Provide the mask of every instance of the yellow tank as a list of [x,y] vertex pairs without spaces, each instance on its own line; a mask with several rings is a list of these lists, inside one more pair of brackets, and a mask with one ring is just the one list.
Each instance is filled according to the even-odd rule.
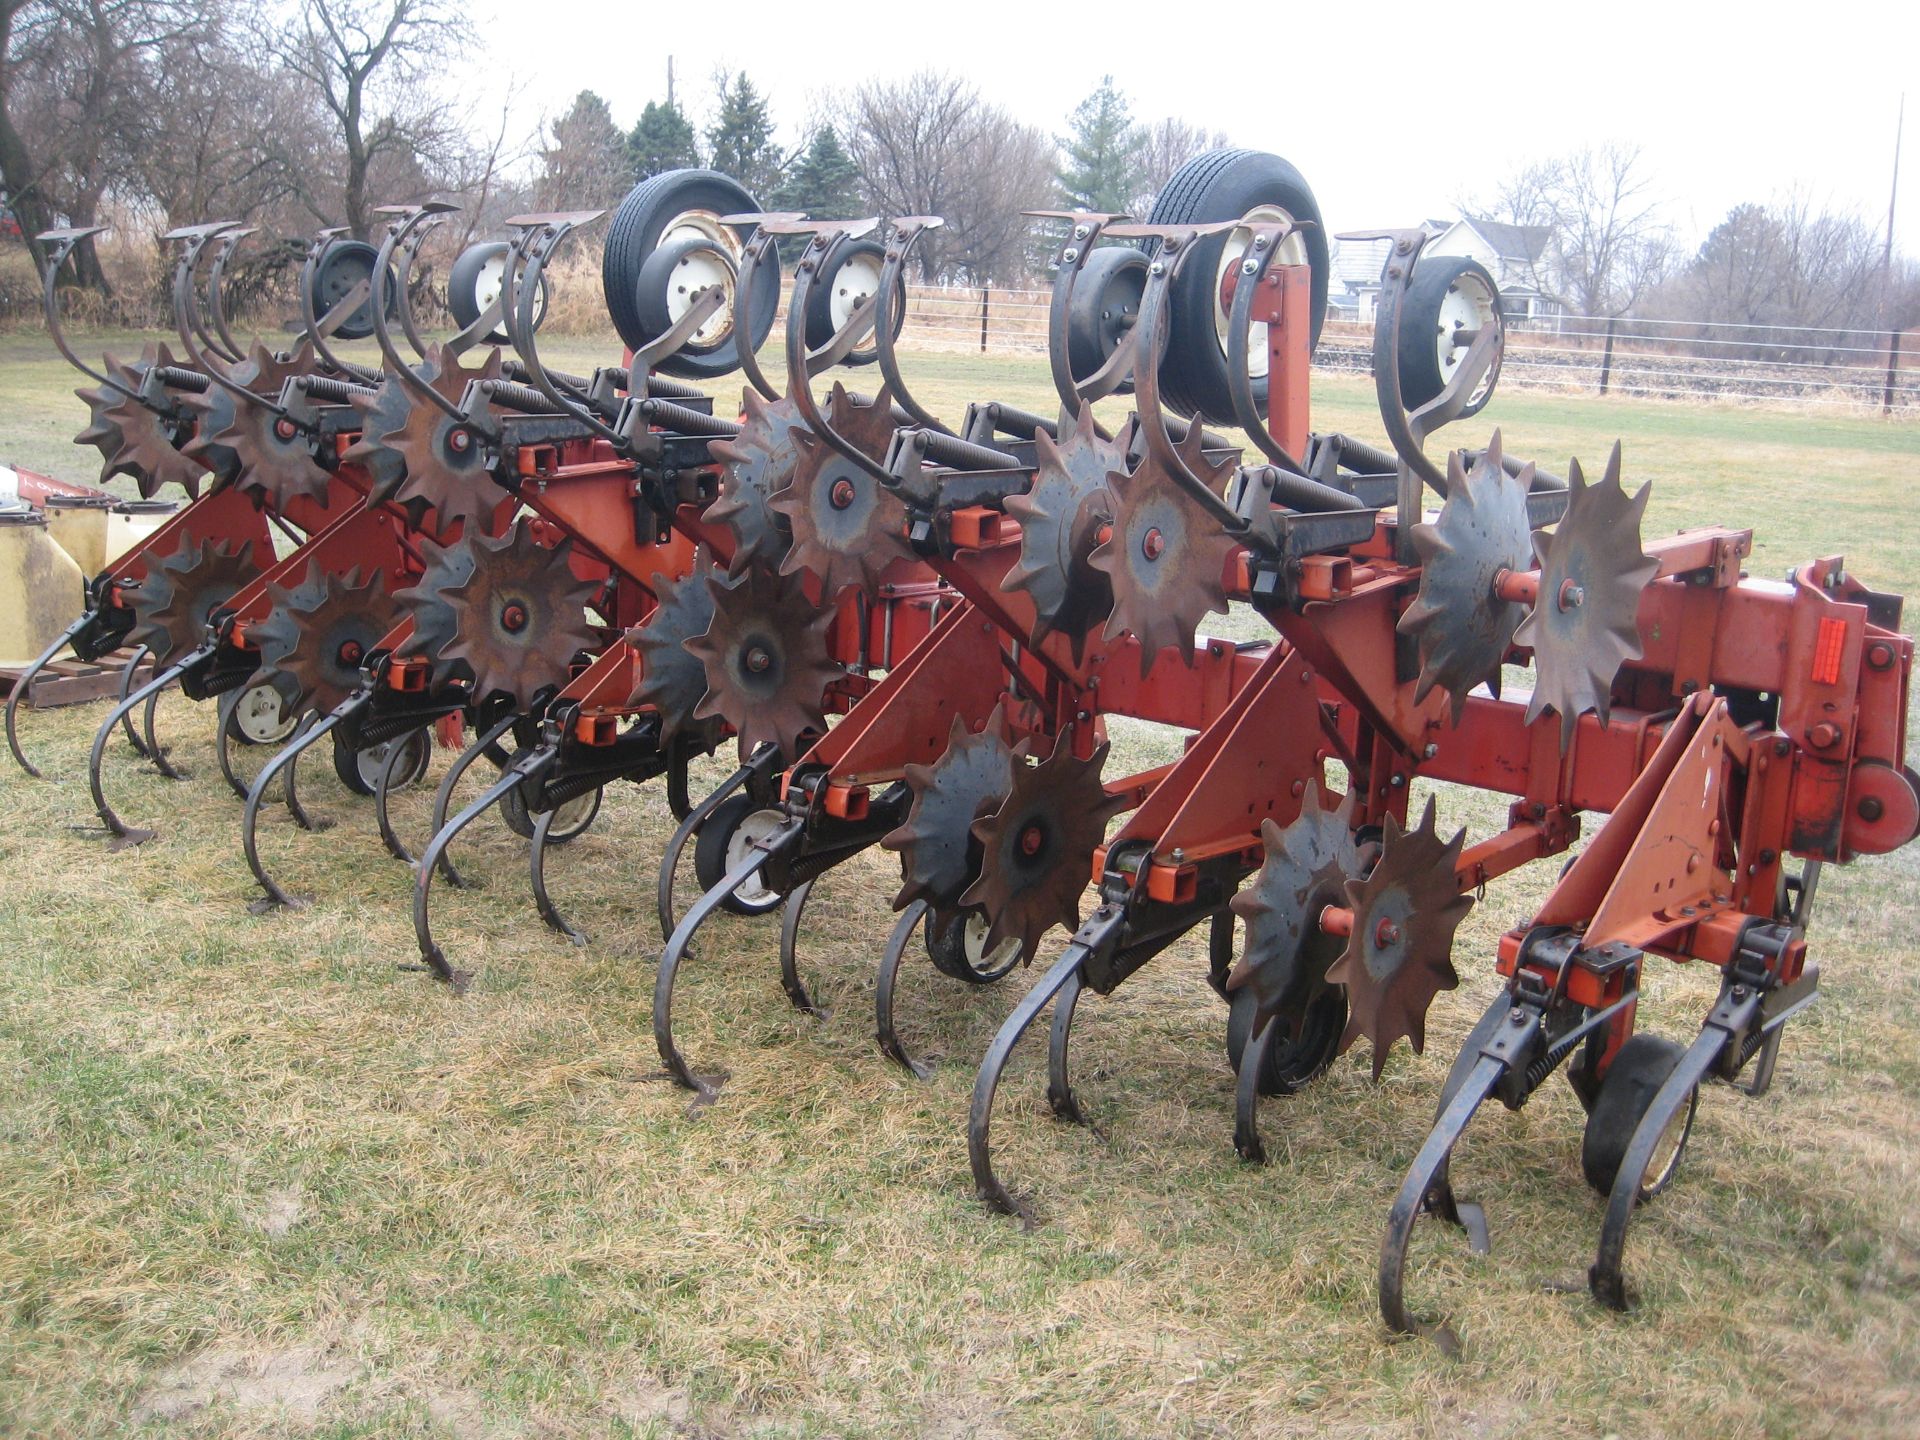
[[87,577],[92,578],[166,522],[178,507],[170,502],[123,502],[106,507],[84,501],[63,503],[60,497],[50,497],[45,506],[50,536],[66,550]]
[[50,535],[42,512],[22,509],[0,514],[0,665],[21,666],[31,662],[55,640],[80,613],[84,601],[82,569]]

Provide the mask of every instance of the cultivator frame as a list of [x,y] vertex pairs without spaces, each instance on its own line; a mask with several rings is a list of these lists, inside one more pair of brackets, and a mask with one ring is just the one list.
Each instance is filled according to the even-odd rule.
[[[177,231],[175,322],[186,357],[88,371],[69,348],[46,280],[55,344],[98,382],[92,437],[147,490],[211,461],[222,481],[96,581],[64,644],[98,655],[132,632],[132,587],[292,528],[300,547],[212,606],[203,638],[112,709],[90,756],[95,805],[116,843],[139,843],[100,792],[103,749],[119,726],[167,772],[152,705],[167,688],[240,699],[302,578],[331,596],[375,571],[400,612],[353,648],[357,668],[246,787],[241,847],[270,909],[296,902],[261,863],[255,828],[276,778],[298,823],[297,758],[329,734],[356,757],[384,745],[367,786],[385,847],[410,865],[419,968],[465,989],[430,927],[434,875],[460,885],[452,843],[493,807],[529,841],[529,888],[545,925],[584,944],[546,888],[545,851],[590,824],[605,784],[663,778],[676,829],[659,870],[654,1040],[668,1075],[709,1105],[721,1077],[697,1073],[673,1037],[673,991],[696,936],[721,909],[780,914],[781,986],[797,1009],[818,1013],[797,954],[805,905],[822,876],[878,842],[901,853],[903,883],[875,975],[875,1038],[889,1059],[924,1076],[894,1018],[898,973],[916,931],[943,972],[982,985],[1034,960],[1055,924],[1071,937],[1007,1015],[977,1073],[967,1128],[975,1191],[996,1208],[1036,1218],[995,1169],[989,1129],[1002,1074],[1018,1042],[1049,1008],[1048,1101],[1057,1117],[1085,1123],[1068,1058],[1076,1013],[1205,925],[1209,982],[1228,1004],[1238,1153],[1262,1161],[1259,1099],[1304,1085],[1364,1036],[1376,1076],[1399,1038],[1422,1050],[1427,1006],[1455,985],[1454,931],[1491,880],[1575,846],[1587,810],[1608,816],[1493,958],[1503,988],[1456,1058],[1431,1129],[1393,1203],[1379,1261],[1380,1310],[1391,1329],[1458,1338],[1406,1304],[1405,1253],[1419,1215],[1455,1222],[1484,1250],[1486,1216],[1454,1193],[1449,1158],[1489,1096],[1516,1110],[1562,1067],[1588,1113],[1582,1167],[1608,1200],[1590,1287],[1603,1304],[1625,1307],[1624,1242],[1634,1210],[1672,1178],[1705,1079],[1769,1088],[1786,1023],[1818,993],[1805,935],[1821,865],[1898,848],[1920,830],[1920,787],[1904,759],[1911,651],[1896,598],[1869,591],[1828,556],[1771,585],[1744,575],[1752,532],[1712,526],[1645,543],[1617,448],[1598,482],[1553,476],[1491,444],[1430,459],[1428,441],[1487,403],[1505,344],[1495,296],[1472,327],[1428,314],[1449,276],[1486,288],[1414,231],[1388,231],[1373,358],[1386,447],[1311,430],[1307,381],[1326,251],[1311,191],[1276,157],[1218,151],[1180,172],[1149,219],[1060,211],[1048,343],[1059,421],[983,400],[953,429],[914,396],[898,352],[908,263],[937,217],[852,221],[767,213],[710,171],[645,181],[611,221],[608,302],[629,354],[583,378],[549,369],[536,340],[554,255],[601,212],[538,213],[509,221],[496,295],[444,346],[426,343],[407,300],[414,263],[448,206],[392,207],[378,248],[318,236],[301,270],[305,348],[284,358],[235,343],[221,296],[240,226]],[[1721,992],[1689,1047],[1635,1031],[1649,956],[1717,966]],[[472,730],[435,791],[431,838],[416,857],[390,823],[389,793],[423,765],[427,734]],[[1512,796],[1506,827],[1471,844],[1410,804],[1416,781]],[[1102,776],[1110,716],[1184,731],[1180,758],[1136,775]],[[755,353],[775,310],[780,244],[798,242],[779,389]],[[712,378],[738,367],[749,385],[738,422],[672,373]],[[733,736],[741,766],[696,802],[687,765]],[[1197,633],[1234,604],[1260,615],[1272,637],[1232,643]],[[872,397],[814,379],[865,362],[881,377]],[[691,845],[703,894],[681,915],[674,880]],[[1110,433],[1093,404],[1132,389],[1133,415]],[[383,366],[354,364],[331,341],[372,335]],[[499,773],[456,810],[459,782],[483,756]],[[1501,693],[1514,666],[1531,670],[1530,694]],[[516,358],[459,358],[500,337]],[[1255,458],[1208,426],[1232,420]],[[53,234],[57,262],[89,230]],[[1432,332],[1438,363],[1407,367]]]

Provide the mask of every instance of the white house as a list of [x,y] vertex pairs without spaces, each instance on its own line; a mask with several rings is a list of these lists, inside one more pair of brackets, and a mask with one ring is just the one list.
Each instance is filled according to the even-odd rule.
[[[1501,293],[1503,310],[1514,323],[1553,319],[1560,308],[1541,293],[1533,278],[1550,235],[1548,227],[1514,225],[1467,216],[1455,221],[1427,219],[1422,226],[1432,238],[1424,253],[1430,255],[1457,255],[1475,259],[1489,270]],[[1329,300],[1332,317],[1372,323],[1383,269],[1392,244],[1384,240],[1335,242]]]
[[1427,254],[1464,256],[1478,261],[1492,274],[1501,294],[1503,311],[1511,321],[1524,322],[1557,318],[1561,308],[1541,293],[1536,282],[1551,234],[1549,227],[1517,225],[1474,217],[1464,217],[1449,226],[1427,246]]

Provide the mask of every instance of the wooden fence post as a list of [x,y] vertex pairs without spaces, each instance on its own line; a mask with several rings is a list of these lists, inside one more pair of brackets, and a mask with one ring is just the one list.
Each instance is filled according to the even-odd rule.
[[981,294],[980,325],[980,336],[979,347],[982,354],[987,353],[988,343],[990,289],[983,288]]
[[1888,352],[1888,359],[1883,388],[1882,403],[1882,411],[1884,415],[1891,415],[1894,391],[1901,350],[1901,332],[1896,330],[1890,333]]
[[1606,330],[1602,364],[1599,378],[1598,393],[1602,396],[1608,394],[1613,356],[1617,317],[1609,316]]

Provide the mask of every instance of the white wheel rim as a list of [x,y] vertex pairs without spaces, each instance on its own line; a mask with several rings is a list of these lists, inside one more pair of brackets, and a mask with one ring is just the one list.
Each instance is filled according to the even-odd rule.
[[[1443,389],[1450,382],[1468,352],[1470,341],[1462,342],[1460,334],[1500,323],[1495,299],[1481,280],[1471,273],[1462,273],[1450,286],[1440,305],[1436,331],[1437,360]],[[1482,397],[1492,380],[1491,370],[1469,398],[1469,403]]]
[[600,792],[596,790],[591,790],[562,803],[556,810],[548,831],[550,837],[554,835],[570,835],[585,827],[595,815]]
[[483,315],[500,299],[504,284],[506,255],[496,254],[489,257],[481,266],[474,282],[472,298],[477,314]]
[[686,237],[699,236],[713,248],[695,249],[681,259],[668,282],[667,309],[670,323],[677,323],[703,291],[718,284],[726,297],[725,303],[697,329],[688,344],[705,349],[725,339],[733,327],[733,296],[740,252],[738,236],[712,211],[696,210],[679,213],[664,229],[657,243],[662,246]]
[[849,258],[836,272],[829,300],[829,319],[834,333],[838,334],[859,307],[878,292],[882,267],[881,259],[864,251]]
[[966,914],[962,939],[964,953],[969,967],[979,973],[987,973],[1000,968],[1011,960],[1020,943],[1016,937],[1006,937],[989,955],[986,950],[986,943],[990,929],[986,916],[978,911],[970,911]]
[[[762,844],[781,828],[786,818],[783,811],[771,807],[752,812],[745,817],[728,838],[725,857],[725,869],[729,873],[750,855],[762,848]],[[759,871],[734,893],[739,902],[750,906],[768,904],[780,898],[777,892],[762,883]]]
[[1694,1109],[1694,1100],[1690,1097],[1688,1102],[1677,1109],[1657,1140],[1639,1184],[1639,1195],[1643,1200],[1658,1192],[1671,1179],[1689,1132]]
[[[420,743],[416,737],[410,736],[400,740],[383,742],[356,751],[355,762],[360,778],[371,789],[376,787],[387,757],[395,745],[403,743],[411,745]],[[390,788],[402,788],[412,783],[416,763],[405,763],[396,769]]]
[[263,682],[244,691],[236,703],[234,713],[236,725],[245,738],[255,744],[274,744],[285,740],[293,731],[298,718],[288,715],[280,693],[269,683]]
[[[1214,278],[1213,294],[1216,332],[1223,356],[1230,353],[1230,310],[1223,297],[1228,273],[1239,265],[1252,243],[1252,230],[1242,225],[1227,233]],[[1260,321],[1249,325],[1248,346],[1248,375],[1255,380],[1267,377],[1269,366],[1269,327]],[[1310,258],[1303,233],[1295,230],[1283,241],[1274,264],[1310,264]],[[1283,208],[1268,205],[1254,208],[1243,218],[1261,224],[1292,224],[1292,218]]]

